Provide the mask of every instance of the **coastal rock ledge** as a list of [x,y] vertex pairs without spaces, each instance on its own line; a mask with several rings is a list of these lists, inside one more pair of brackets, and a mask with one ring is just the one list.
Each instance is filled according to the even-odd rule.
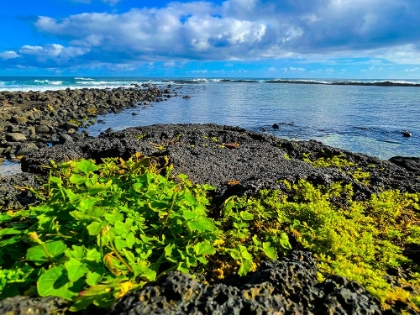
[[[303,179],[315,185],[330,185],[337,182],[353,185],[353,200],[358,201],[368,200],[372,195],[385,190],[398,190],[410,193],[420,192],[420,159],[396,157],[388,161],[331,147],[316,141],[290,141],[236,127],[207,124],[179,124],[175,125],[156,125],[132,128],[117,132],[102,133],[98,138],[87,137],[81,140],[29,152],[21,161],[22,174],[2,178],[0,182],[0,206],[4,210],[23,208],[38,201],[33,196],[14,187],[27,185],[37,187],[39,178],[45,177],[49,171],[42,166],[48,165],[51,159],[58,162],[81,158],[99,160],[106,157],[120,157],[126,159],[137,152],[159,158],[167,157],[174,167],[173,174],[186,174],[193,183],[202,184],[208,183],[216,187],[212,197],[218,205],[232,195],[253,195],[261,189],[275,189],[287,193],[288,189],[284,179],[293,184]],[[317,280],[318,269],[311,253],[296,247],[288,256],[275,261],[263,262],[259,268],[245,277],[230,276],[216,284],[205,284],[200,280],[203,276],[192,277],[177,271],[169,273],[155,282],[149,283],[139,291],[129,293],[115,303],[109,311],[98,310],[97,314],[317,314],[416,314],[415,310],[405,303],[397,303],[384,311],[380,302],[357,283],[339,276],[327,275],[322,283]],[[67,302],[58,298],[31,298],[22,296],[0,300],[0,314],[70,314]],[[315,161],[335,157],[347,161],[345,166],[316,167]],[[420,249],[414,246],[405,255],[419,265]],[[352,169],[367,173],[366,181],[357,180],[349,174]]]

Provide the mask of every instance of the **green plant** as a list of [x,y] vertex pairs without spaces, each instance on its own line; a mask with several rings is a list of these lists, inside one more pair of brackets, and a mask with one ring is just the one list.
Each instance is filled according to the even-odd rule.
[[[282,232],[294,238],[300,245],[314,253],[320,271],[325,274],[337,274],[358,282],[383,302],[384,307],[397,301],[408,303],[416,309],[420,294],[420,276],[414,272],[420,268],[403,254],[404,248],[410,244],[420,244],[420,230],[416,224],[420,221],[419,206],[420,194],[401,193],[397,191],[387,191],[374,196],[368,201],[352,201],[353,192],[352,186],[336,183],[328,187],[321,186],[317,187],[302,179],[299,183],[286,185],[290,191],[288,197],[277,191],[260,191],[257,196],[249,198],[241,197],[234,203],[238,206],[235,218],[243,214],[254,216],[247,226],[242,222],[236,235],[244,238],[246,248],[253,248],[247,243],[251,235],[247,231],[256,231],[257,235],[266,240],[274,240],[271,244],[281,244]],[[406,290],[402,287],[394,286],[385,280],[388,268],[403,268],[407,271],[395,279],[401,283],[405,283],[410,289]],[[289,248],[285,242],[282,247]],[[342,201],[337,204],[337,199]],[[318,277],[321,282],[322,277]]]
[[335,155],[331,157],[322,157],[318,159],[314,160],[311,160],[310,157],[311,153],[304,153],[303,156],[303,161],[308,163],[317,168],[326,167],[336,167],[340,168],[345,167],[349,167],[354,166],[354,163],[349,161],[345,159],[343,155]]
[[[233,198],[227,201],[220,222],[215,222],[208,214],[210,203],[206,193],[214,188],[208,185],[193,185],[184,174],[171,178],[171,168],[160,166],[157,160],[137,154],[127,161],[120,159],[103,159],[102,165],[90,160],[73,161],[57,164],[51,161],[50,175],[42,190],[34,192],[43,203],[28,210],[10,211],[0,215],[0,247],[0,298],[22,294],[37,296],[59,296],[74,303],[70,309],[74,311],[85,309],[92,304],[101,307],[107,307],[130,290],[142,287],[146,282],[154,280],[174,269],[184,272],[216,273],[217,266],[214,262],[222,257],[226,262],[225,273],[238,270],[239,275],[244,275],[257,267],[262,253],[270,259],[275,259],[281,246],[290,248],[286,234],[267,237],[262,233],[253,233],[254,223],[248,224],[252,219],[264,216],[262,208],[258,212],[236,211],[244,205]],[[248,244],[243,238],[249,239]]]
[[98,165],[89,160],[73,161],[59,165],[53,164],[51,175],[42,192],[38,193],[38,197],[44,200],[43,204],[30,209],[4,214],[0,217],[2,225],[7,222],[7,228],[0,230],[2,252],[0,275],[0,290],[2,298],[27,292],[42,296],[58,296],[75,302],[71,310],[85,309],[91,303],[104,308],[131,289],[140,287],[148,281],[154,280],[170,270],[180,270],[186,272],[194,268],[198,270],[207,264],[206,256],[215,252],[212,242],[216,240],[218,231],[213,221],[207,217],[207,206],[209,202],[205,194],[211,186],[193,186],[184,175],[170,181],[170,169],[165,176],[160,175],[156,161],[138,155],[128,161],[105,159],[104,164]]
[[[137,154],[128,160],[104,159],[100,165],[90,160],[72,161],[60,164],[51,162],[51,172],[48,180],[40,191],[33,191],[43,203],[28,210],[0,213],[0,298],[22,294],[37,296],[58,296],[73,302],[72,310],[86,309],[92,304],[102,307],[107,307],[130,290],[139,288],[172,270],[204,273],[208,281],[217,281],[234,272],[242,276],[256,269],[264,259],[276,259],[291,250],[294,243],[313,252],[318,264],[318,281],[322,282],[328,274],[337,274],[358,282],[382,301],[384,306],[397,302],[409,303],[416,311],[420,306],[420,267],[404,255],[404,248],[420,244],[420,193],[402,193],[398,191],[385,191],[366,201],[353,201],[353,186],[336,183],[329,186],[315,186],[304,180],[294,184],[280,179],[287,192],[261,190],[254,196],[232,196],[226,199],[220,209],[215,209],[207,195],[212,188],[208,185],[193,185],[184,174],[172,178],[167,158],[162,161]],[[393,277],[386,272],[391,268],[403,269],[403,273]],[[233,180],[227,183],[234,185],[240,183]],[[396,280],[392,282],[386,281],[386,277]]]

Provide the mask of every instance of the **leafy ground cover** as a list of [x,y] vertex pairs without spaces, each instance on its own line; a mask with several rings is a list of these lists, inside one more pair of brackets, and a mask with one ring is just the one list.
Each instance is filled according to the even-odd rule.
[[209,197],[212,186],[192,184],[185,175],[171,176],[171,168],[155,159],[137,154],[128,160],[104,159],[100,165],[91,160],[70,161],[59,165],[52,163],[50,175],[42,190],[35,192],[42,203],[27,210],[15,211],[0,214],[0,298],[17,295],[46,296],[58,296],[73,302],[72,311],[82,310],[92,306],[107,307],[130,290],[141,288],[145,283],[158,279],[171,270],[204,274],[208,282],[216,282],[233,273],[243,276],[257,269],[262,260],[275,259],[293,249],[307,249],[315,254],[320,272],[319,282],[328,274],[337,274],[359,282],[372,294],[382,300],[384,309],[397,302],[406,303],[417,310],[420,306],[420,268],[404,252],[409,246],[420,246],[420,222],[419,193],[411,194],[394,191],[386,191],[366,201],[352,201],[352,185],[334,184],[328,187],[314,186],[305,180],[294,184],[285,182],[288,192],[260,191],[255,197],[233,196],[226,200],[221,208],[216,208]]

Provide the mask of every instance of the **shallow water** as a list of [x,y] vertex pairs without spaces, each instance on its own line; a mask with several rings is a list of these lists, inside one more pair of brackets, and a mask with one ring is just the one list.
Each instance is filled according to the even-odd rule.
[[[179,79],[157,78],[76,77],[0,77],[0,90],[40,91],[70,88],[113,88],[123,86],[128,87],[132,84],[152,83],[165,87],[169,84],[181,95],[191,95],[190,100],[181,97],[171,98],[167,102],[155,103],[150,106],[131,109],[116,115],[112,114],[97,119],[104,119],[105,124],[98,124],[88,128],[89,133],[95,136],[110,127],[117,131],[129,127],[163,123],[213,123],[239,126],[256,131],[265,128],[268,132],[277,136],[295,140],[315,139],[329,145],[386,159],[396,155],[420,157],[420,80],[395,81],[373,80],[348,81],[332,80],[275,80],[273,84],[267,79]],[[409,138],[404,138],[400,132],[408,129],[413,135]],[[281,125],[277,131],[271,127],[274,123]],[[391,84],[397,86],[383,86]]]
[[[96,135],[110,127],[115,130],[121,130],[130,127],[162,123],[213,123],[239,126],[256,131],[265,128],[268,132],[277,136],[295,140],[315,139],[329,145],[386,159],[396,155],[409,156],[420,156],[420,105],[419,101],[420,89],[415,87],[390,87],[338,85],[263,83],[257,82],[204,82],[175,86],[181,95],[191,95],[190,100],[179,97],[144,108],[131,109],[119,114],[112,114],[98,119],[104,119],[106,123],[93,126],[88,129],[91,135]],[[408,129],[413,135],[409,138],[404,138],[400,132]],[[275,130],[270,127],[275,123],[279,124],[279,129]]]

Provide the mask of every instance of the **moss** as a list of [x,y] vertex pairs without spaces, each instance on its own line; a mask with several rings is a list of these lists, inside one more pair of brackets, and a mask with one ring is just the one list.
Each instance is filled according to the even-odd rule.
[[334,155],[330,157],[322,157],[318,159],[314,160],[310,160],[311,153],[304,153],[303,156],[303,161],[308,163],[315,167],[316,168],[336,167],[340,168],[345,167],[349,167],[354,166],[354,163],[349,161],[343,157],[345,156],[341,154],[339,155]]
[[[261,218],[262,225],[256,227],[255,223],[251,223],[251,231],[264,231],[266,240],[284,231],[302,247],[314,253],[320,271],[325,274],[337,274],[358,282],[383,303],[384,308],[398,301],[409,304],[415,308],[419,306],[420,284],[419,267],[403,254],[407,245],[420,243],[420,214],[418,208],[419,193],[412,194],[395,191],[386,191],[372,197],[369,201],[352,201],[352,186],[336,183],[329,187],[320,186],[316,187],[304,180],[294,185],[285,183],[289,190],[289,197],[277,191],[262,191],[255,197],[240,201],[245,203],[243,211],[247,211]],[[333,202],[333,198],[346,198],[346,208],[339,207]],[[387,274],[390,269],[405,270],[395,275]],[[389,277],[397,282],[388,282]],[[390,283],[400,283],[401,285],[394,285]],[[318,277],[321,282],[323,277]]]

